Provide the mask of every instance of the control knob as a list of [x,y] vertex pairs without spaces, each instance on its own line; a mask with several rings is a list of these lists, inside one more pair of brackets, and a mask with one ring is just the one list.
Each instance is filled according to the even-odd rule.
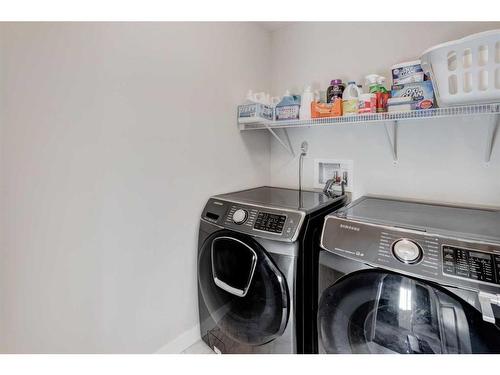
[[242,209],[237,209],[233,214],[232,219],[235,224],[242,224],[247,220],[248,214],[246,210]]
[[399,239],[393,244],[392,249],[393,253],[398,260],[404,263],[411,264],[417,263],[422,259],[423,253],[421,247],[415,242],[411,240],[405,239]]

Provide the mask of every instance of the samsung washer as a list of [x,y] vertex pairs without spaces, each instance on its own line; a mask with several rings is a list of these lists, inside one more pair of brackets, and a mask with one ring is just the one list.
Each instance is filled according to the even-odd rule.
[[373,197],[363,197],[336,213],[326,217],[321,242],[317,328],[317,350],[322,353],[500,353],[500,223],[500,211],[458,207]]
[[313,333],[311,323],[315,319],[311,314],[311,306],[316,302],[303,290],[309,290],[309,285],[318,275],[313,275],[314,261],[311,257],[313,246],[318,246],[324,216],[345,204],[347,198],[343,195],[333,197],[317,192],[269,187],[261,187],[217,196],[209,199],[201,215],[198,254],[198,288],[201,337],[214,351],[222,353],[299,353],[312,351],[308,344]]

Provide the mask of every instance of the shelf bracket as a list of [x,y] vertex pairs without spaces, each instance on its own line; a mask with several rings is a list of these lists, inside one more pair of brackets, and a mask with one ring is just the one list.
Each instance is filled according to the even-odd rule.
[[488,136],[486,145],[485,160],[486,165],[490,164],[492,154],[496,139],[498,130],[500,123],[500,116],[498,113],[490,126],[488,133]]
[[393,159],[393,163],[396,164],[398,163],[397,146],[398,121],[396,120],[390,123],[384,123],[385,132],[387,137],[388,142],[390,147]]
[[291,156],[295,157],[295,154],[289,138],[288,133],[286,128],[282,129],[284,133],[286,139],[286,143],[282,140],[280,136],[275,132],[273,128],[272,128],[266,123],[265,122],[265,126],[274,137],[279,143]]

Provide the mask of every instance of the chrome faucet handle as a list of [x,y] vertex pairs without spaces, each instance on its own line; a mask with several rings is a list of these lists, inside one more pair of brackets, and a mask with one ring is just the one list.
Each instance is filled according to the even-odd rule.
[[325,184],[323,191],[326,195],[330,195],[331,190],[333,185],[335,182],[335,180],[333,179],[328,179]]
[[341,188],[341,195],[345,195],[345,185],[346,181],[342,179],[341,181],[337,182],[337,178],[333,178],[326,181],[323,191],[327,196],[332,197],[336,196],[337,194],[334,189],[334,186],[340,186]]

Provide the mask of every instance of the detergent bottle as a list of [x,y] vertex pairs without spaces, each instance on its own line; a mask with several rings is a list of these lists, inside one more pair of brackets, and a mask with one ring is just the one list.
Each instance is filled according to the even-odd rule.
[[359,89],[354,81],[349,81],[347,86],[342,94],[342,109],[343,115],[348,115],[357,114],[359,109],[359,98],[361,94]]
[[307,86],[303,93],[302,94],[301,99],[301,103],[299,113],[299,117],[302,121],[303,120],[311,119],[311,104],[314,100],[315,99],[315,95],[312,90],[310,86]]

